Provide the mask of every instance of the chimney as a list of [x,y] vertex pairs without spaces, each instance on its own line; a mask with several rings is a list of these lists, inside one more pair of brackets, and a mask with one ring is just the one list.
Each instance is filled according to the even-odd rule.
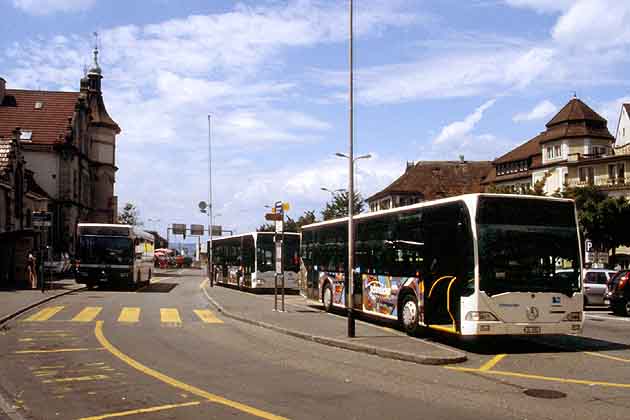
[[2,104],[5,96],[6,88],[6,81],[1,76],[0,79],[0,105]]
[[461,154],[460,156],[459,154],[460,163],[466,163],[465,158],[463,154]]
[[414,167],[415,166],[415,162],[413,161],[407,161],[406,168],[405,172]]

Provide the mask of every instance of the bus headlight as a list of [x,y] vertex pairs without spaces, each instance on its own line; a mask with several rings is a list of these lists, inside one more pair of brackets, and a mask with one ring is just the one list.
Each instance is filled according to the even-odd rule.
[[494,314],[490,312],[480,311],[470,311],[465,315],[465,320],[470,321],[498,321],[498,319]]
[[580,312],[569,312],[564,319],[564,321],[573,322],[578,322],[582,321],[582,313]]

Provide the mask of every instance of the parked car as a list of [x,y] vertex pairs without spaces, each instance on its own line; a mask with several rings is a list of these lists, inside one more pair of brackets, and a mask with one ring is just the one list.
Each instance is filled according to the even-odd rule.
[[604,300],[608,304],[609,304],[613,312],[618,315],[630,316],[630,270],[621,270],[608,282],[607,289]]
[[584,305],[607,305],[604,298],[607,288],[607,284],[612,277],[618,272],[614,270],[592,268],[583,270],[584,296]]

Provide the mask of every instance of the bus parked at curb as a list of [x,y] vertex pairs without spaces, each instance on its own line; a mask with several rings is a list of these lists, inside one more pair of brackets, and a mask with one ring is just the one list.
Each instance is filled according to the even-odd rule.
[[300,235],[296,233],[285,232],[284,234],[278,234],[271,232],[255,232],[212,239],[212,253],[215,277],[215,283],[236,287],[240,289],[273,290],[276,270],[275,264],[276,258],[275,241],[276,235],[283,236],[283,265],[285,281],[285,289],[298,291],[297,280],[299,268],[299,251]]
[[124,287],[133,289],[150,282],[152,274],[154,255],[154,236],[134,226],[129,225],[113,224],[80,223],[77,230],[78,238],[78,249],[75,264],[75,278],[77,283],[84,284],[90,288],[102,284]]
[[[398,321],[402,329],[411,334],[427,328],[465,336],[502,335],[581,334],[583,323],[583,299],[581,273],[581,254],[575,205],[572,200],[543,197],[493,194],[470,194],[355,216],[354,308],[367,314]],[[315,288],[326,310],[346,306],[346,286],[348,247],[347,217],[313,224],[302,227],[301,255],[306,271],[309,289]]]

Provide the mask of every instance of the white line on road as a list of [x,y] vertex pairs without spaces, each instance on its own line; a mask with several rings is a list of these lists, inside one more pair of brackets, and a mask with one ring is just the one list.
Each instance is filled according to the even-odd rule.
[[586,318],[604,319],[616,321],[626,322],[630,322],[630,318],[617,317],[613,316],[599,315],[594,315],[587,313]]

